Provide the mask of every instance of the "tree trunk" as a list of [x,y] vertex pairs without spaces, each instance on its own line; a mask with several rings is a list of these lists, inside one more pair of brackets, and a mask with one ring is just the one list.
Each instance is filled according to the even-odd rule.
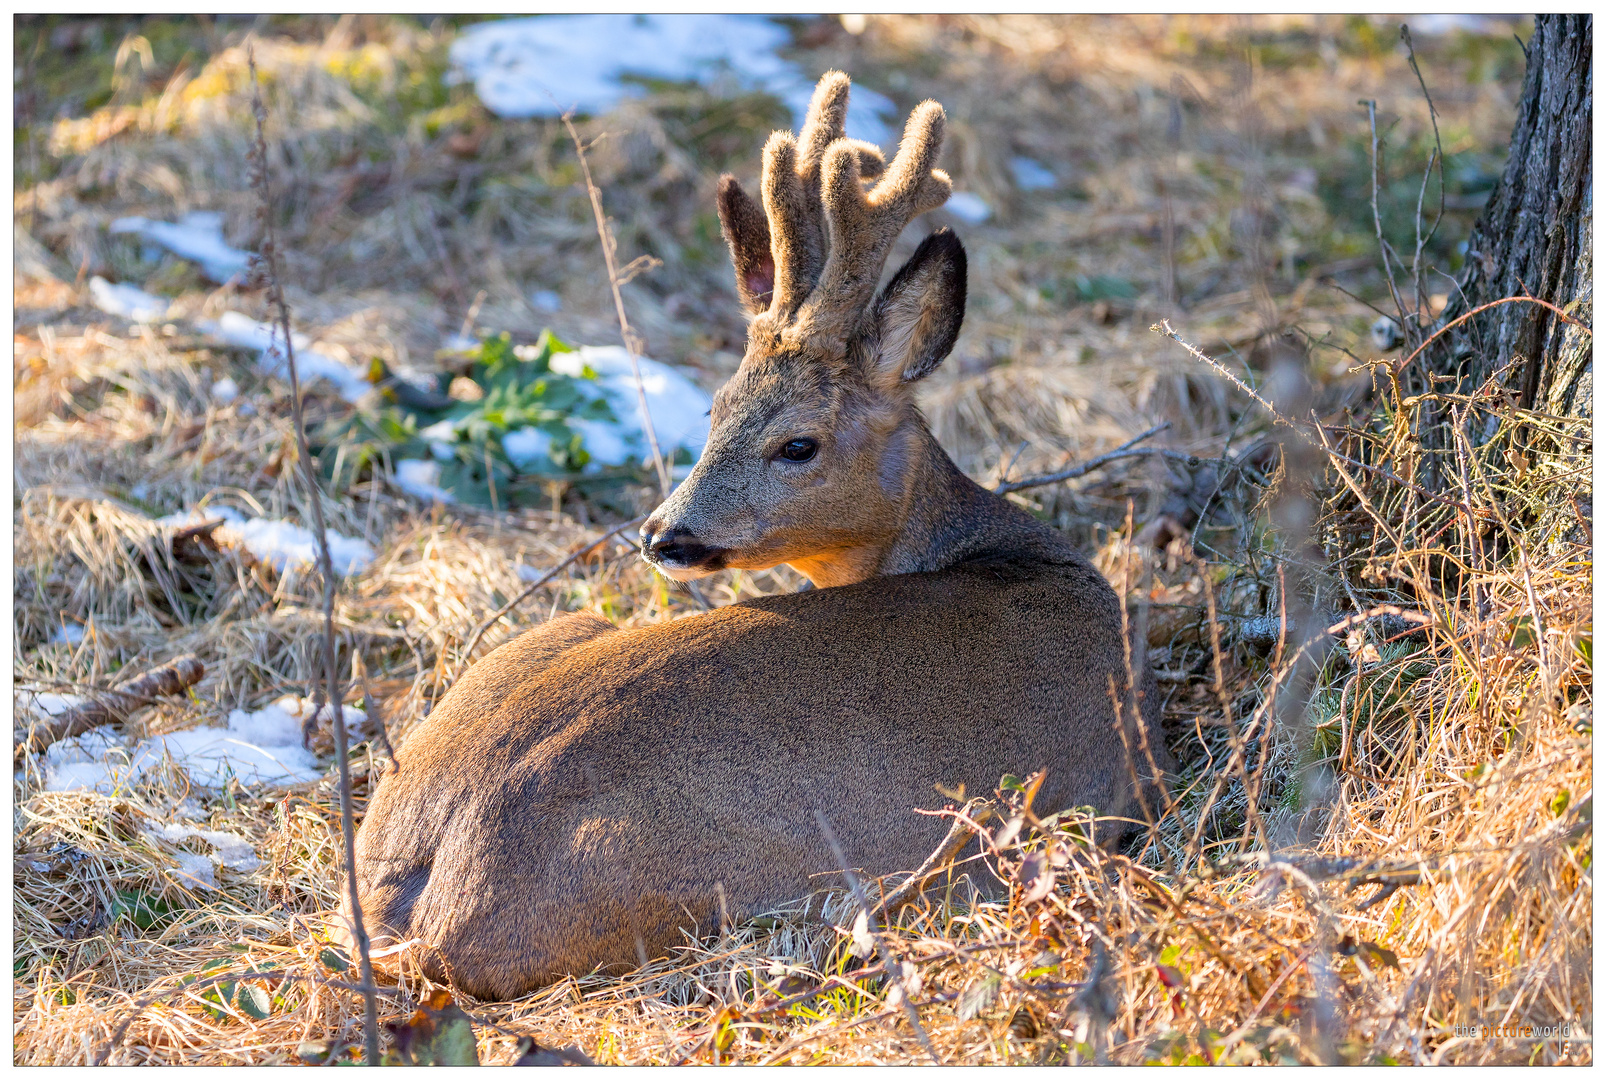
[[[1505,169],[1470,237],[1460,293],[1444,311],[1444,323],[1488,301],[1524,295],[1547,300],[1587,326],[1592,324],[1592,15],[1535,15],[1534,31],[1526,49],[1527,69]],[[1568,416],[1589,417],[1592,411],[1592,337],[1537,304],[1513,303],[1493,308],[1451,332],[1446,348],[1435,350],[1429,363],[1438,374],[1455,375],[1463,393],[1475,393],[1490,381],[1516,394],[1519,407]]]

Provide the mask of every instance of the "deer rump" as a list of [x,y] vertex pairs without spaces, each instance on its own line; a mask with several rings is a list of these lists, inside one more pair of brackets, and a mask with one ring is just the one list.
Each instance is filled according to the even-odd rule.
[[[565,615],[504,645],[472,667],[409,739],[375,794],[357,841],[358,884],[365,920],[376,947],[412,940],[425,972],[482,998],[504,1000],[568,974],[627,969],[679,942],[681,928],[717,928],[721,888],[730,914],[740,919],[843,883],[813,814],[818,807],[830,819],[849,862],[872,876],[915,869],[941,839],[948,821],[912,811],[944,805],[933,785],[988,793],[1004,774],[1049,770],[1035,806],[1042,812],[1084,804],[1115,815],[1132,812],[1132,777],[1110,695],[1127,684],[1116,597],[1080,555],[1061,563],[980,561],[823,590],[754,600],[664,624],[619,630],[594,615]],[[1152,676],[1140,683],[1149,732],[1158,733]],[[1172,765],[1158,737],[1147,740],[1162,770]]]

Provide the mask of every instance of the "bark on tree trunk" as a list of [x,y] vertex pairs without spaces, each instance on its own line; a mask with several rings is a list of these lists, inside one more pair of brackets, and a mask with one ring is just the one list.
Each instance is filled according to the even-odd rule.
[[[1470,237],[1461,289],[1443,314],[1443,323],[1491,300],[1525,295],[1547,300],[1585,324],[1592,326],[1592,15],[1537,15],[1527,51],[1527,70],[1505,169]],[[1592,337],[1536,304],[1515,303],[1490,309],[1447,335],[1446,347],[1434,350],[1428,362],[1437,374],[1456,376],[1461,393],[1477,392],[1489,380],[1517,394],[1519,407],[1570,416],[1592,415]]]

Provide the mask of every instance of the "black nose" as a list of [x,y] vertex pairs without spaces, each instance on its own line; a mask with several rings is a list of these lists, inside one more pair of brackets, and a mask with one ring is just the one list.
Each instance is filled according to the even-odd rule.
[[721,551],[698,542],[689,529],[674,527],[653,531],[644,526],[641,533],[643,550],[649,559],[678,567],[690,567],[701,566],[716,560]]

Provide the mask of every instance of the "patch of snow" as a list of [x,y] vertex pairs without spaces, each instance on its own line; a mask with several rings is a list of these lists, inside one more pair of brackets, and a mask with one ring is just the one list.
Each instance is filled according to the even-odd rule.
[[983,199],[972,193],[955,191],[951,195],[943,208],[965,223],[975,225],[987,221],[992,215],[992,209]]
[[226,376],[213,383],[210,389],[210,395],[221,404],[227,405],[236,399],[239,393],[239,387],[236,381],[230,377]]
[[516,571],[517,577],[524,582],[533,582],[540,579],[547,571],[522,563],[517,566]]
[[1399,22],[1405,21],[1414,33],[1431,36],[1446,35],[1459,32],[1475,36],[1503,35],[1508,37],[1517,27],[1520,17],[1512,15],[1435,13],[1409,16],[1402,19],[1398,16],[1385,18],[1373,17],[1373,22],[1382,22],[1396,29]]
[[550,464],[551,437],[544,431],[530,426],[509,432],[502,437],[503,450],[516,467],[523,469],[539,464]]
[[1058,179],[1055,173],[1041,163],[1029,157],[1018,156],[1010,159],[1009,165],[1017,186],[1022,190],[1037,190],[1053,188],[1057,185]]
[[262,862],[255,854],[248,840],[225,832],[200,829],[185,825],[173,823],[145,833],[147,837],[175,844],[191,838],[199,838],[215,848],[214,860],[221,866],[242,873],[249,873],[261,868]]
[[[301,745],[303,725],[313,708],[310,700],[289,695],[258,711],[232,710],[224,727],[207,727],[152,737],[134,752],[134,767],[147,770],[167,756],[185,769],[194,784],[221,790],[233,776],[246,785],[285,786],[319,779],[325,770],[316,757]],[[343,712],[347,729],[355,729],[367,720],[362,710],[345,705]]]
[[[619,423],[615,426],[593,421],[569,420],[570,427],[581,432],[593,461],[616,466],[631,460],[631,448],[639,461],[650,461],[630,357],[622,346],[584,346],[574,352],[554,354],[549,362],[552,371],[578,377],[586,366],[593,369]],[[696,460],[709,434],[710,396],[682,373],[668,365],[642,356],[639,360],[643,387],[659,447],[666,459],[673,457],[677,448],[685,448]]]
[[[625,465],[640,457],[639,439],[627,441],[622,432],[630,428],[624,423],[616,424],[608,421],[570,418],[566,421],[571,430],[581,435],[583,446],[591,458],[581,472],[593,473],[605,468]],[[631,434],[640,434],[644,429],[638,420]],[[661,426],[655,422],[655,429]]]
[[207,814],[195,798],[186,796],[181,802],[174,806],[171,812],[172,816],[188,820],[206,820]]
[[82,696],[47,692],[31,692],[25,691],[19,695],[21,706],[45,716],[55,716],[84,703],[88,700]]
[[441,350],[456,353],[470,353],[479,349],[481,344],[477,339],[469,335],[460,333],[455,333],[442,341]]
[[560,311],[562,306],[561,297],[555,291],[548,289],[536,289],[531,295],[532,306],[539,311],[553,313]]
[[[210,507],[200,513],[193,509],[155,519],[158,525],[180,528],[218,518],[225,522],[214,535],[220,541],[242,543],[254,557],[281,572],[291,566],[313,565],[319,560],[314,534],[309,530],[281,519],[247,518],[230,507]],[[375,558],[372,546],[360,539],[347,537],[335,531],[326,529],[332,566],[336,573],[343,576],[367,566]]]
[[167,299],[151,295],[134,286],[120,283],[112,283],[96,275],[90,279],[89,288],[92,304],[102,311],[138,322],[151,322],[162,318],[169,309],[170,303]]
[[217,887],[213,864],[209,857],[180,851],[172,854],[178,865],[175,876],[180,879],[180,883],[215,891]]
[[[493,112],[505,117],[557,116],[569,108],[592,115],[606,112],[624,97],[641,91],[620,81],[626,75],[710,84],[732,77],[743,86],[769,91],[787,103],[800,127],[814,86],[798,66],[776,54],[791,41],[787,28],[763,16],[739,14],[670,15],[576,14],[504,19],[477,24],[461,32],[448,52],[457,81],[473,81],[480,100]],[[891,135],[885,119],[896,111],[892,102],[881,94],[856,85],[845,124],[847,136],[882,145]]]
[[422,500],[432,502],[451,503],[455,501],[451,493],[439,486],[441,469],[438,462],[414,459],[403,459],[395,462],[394,481],[404,492]]
[[46,748],[42,757],[46,791],[90,790],[109,795],[139,779],[149,766],[131,756],[123,739],[111,726],[101,726],[73,737],[60,740]]
[[185,215],[175,224],[136,216],[120,218],[111,223],[108,230],[113,234],[134,234],[154,242],[181,257],[197,263],[208,278],[222,285],[244,273],[249,264],[249,254],[228,246],[223,235],[223,214],[216,212],[200,211]]
[[[259,365],[266,374],[288,380],[288,366],[284,354],[283,342],[274,325],[256,321],[239,312],[224,312],[217,322],[199,321],[197,327],[232,344],[256,350],[260,353]],[[296,356],[298,375],[305,382],[321,378],[335,386],[345,400],[355,402],[372,390],[365,369],[360,370],[323,353],[312,350],[307,336],[297,333],[292,338]]]
[[76,645],[83,641],[86,631],[84,625],[65,622],[60,626],[54,629],[49,639],[51,644],[65,644]]

